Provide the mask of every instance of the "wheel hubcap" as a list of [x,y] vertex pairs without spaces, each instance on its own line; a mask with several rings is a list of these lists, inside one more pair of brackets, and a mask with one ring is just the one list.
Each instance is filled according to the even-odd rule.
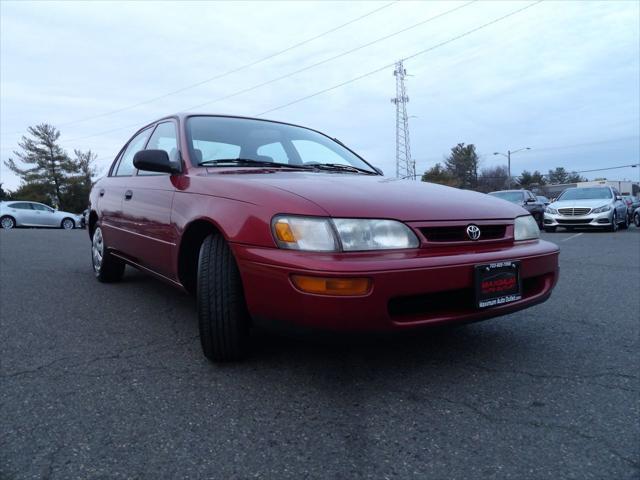
[[73,228],[73,224],[72,221],[68,220],[64,220],[63,224],[63,228],[68,229],[69,229]]
[[13,228],[13,223],[12,219],[8,218],[3,218],[1,224],[2,228],[7,229]]
[[99,227],[95,231],[93,236],[92,245],[92,252],[93,264],[95,271],[99,272],[102,264],[104,252],[104,243],[101,231]]

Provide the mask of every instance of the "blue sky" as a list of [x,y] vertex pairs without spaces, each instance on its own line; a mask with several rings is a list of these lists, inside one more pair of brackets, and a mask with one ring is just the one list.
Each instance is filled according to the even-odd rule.
[[[492,152],[529,146],[533,149],[513,156],[513,172],[563,166],[570,170],[588,170],[640,162],[640,1],[496,2],[179,2],[55,2],[1,1],[0,14],[0,159],[7,160],[27,126],[46,121],[60,127],[62,144],[70,153],[75,148],[95,150],[102,172],[137,127],[168,113],[187,110],[246,115],[255,115],[341,83],[440,44],[526,6],[532,7],[407,61],[410,123],[413,154],[420,172],[435,164],[458,142],[475,143],[485,168],[504,162]],[[393,67],[389,67],[352,83],[269,113],[266,117],[310,126],[336,136],[391,175],[394,170],[395,130]],[[458,7],[462,7],[414,28],[289,77],[221,101],[215,100],[326,60]],[[375,13],[265,61],[226,76],[219,75],[273,54],[378,9]],[[590,178],[640,179],[640,167],[585,174]],[[0,179],[9,189],[17,187],[18,179],[2,165]],[[152,99],[200,82],[198,86],[156,100]]]

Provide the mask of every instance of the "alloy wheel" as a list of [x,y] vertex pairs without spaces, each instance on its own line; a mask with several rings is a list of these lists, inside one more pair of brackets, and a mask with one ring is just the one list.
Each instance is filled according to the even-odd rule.
[[62,223],[62,228],[65,229],[73,229],[74,227],[74,223],[72,220],[68,219],[64,219]]
[[92,244],[92,250],[93,266],[95,271],[99,272],[102,266],[103,259],[104,253],[104,242],[102,234],[100,227],[97,227],[93,235]]
[[14,220],[9,217],[5,217],[1,220],[0,224],[3,229],[10,229],[14,228],[15,224]]

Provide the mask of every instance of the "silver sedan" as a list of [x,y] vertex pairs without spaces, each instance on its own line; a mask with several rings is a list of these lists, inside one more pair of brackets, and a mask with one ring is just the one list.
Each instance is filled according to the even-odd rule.
[[69,229],[77,228],[81,225],[80,216],[69,212],[59,211],[41,203],[25,201],[6,201],[0,203],[0,226],[4,229],[9,229],[22,226],[29,227],[47,227]]

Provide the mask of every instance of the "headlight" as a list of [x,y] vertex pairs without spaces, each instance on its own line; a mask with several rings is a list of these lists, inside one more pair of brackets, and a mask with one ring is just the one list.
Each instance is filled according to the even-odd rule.
[[547,208],[546,206],[545,212],[551,214],[558,214],[558,212],[557,210],[553,208],[548,206]]
[[540,238],[539,237],[540,232],[537,224],[535,220],[530,214],[526,216],[522,216],[515,219],[514,232],[514,237],[515,241],[527,240]]
[[419,246],[418,239],[411,229],[401,222],[390,220],[346,219],[332,219],[315,217],[277,216],[272,223],[273,233],[279,248],[313,251],[359,251],[389,249],[402,249],[415,248]]
[[611,206],[609,205],[605,205],[603,206],[592,210],[592,213],[600,213],[607,212],[611,210]]
[[354,251],[388,249],[399,249],[416,248],[419,244],[417,237],[406,225],[400,222],[391,220],[336,219],[333,222],[336,228],[344,251]]
[[276,217],[272,225],[275,238],[279,247],[287,249],[319,251],[336,251],[338,246],[332,226],[328,219],[320,218],[290,216],[292,217]]

